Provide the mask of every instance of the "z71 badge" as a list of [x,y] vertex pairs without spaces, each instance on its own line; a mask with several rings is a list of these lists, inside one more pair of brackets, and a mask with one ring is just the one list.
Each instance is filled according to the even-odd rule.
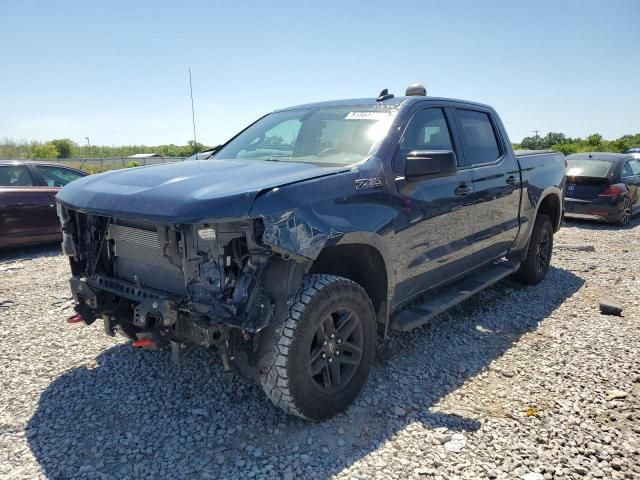
[[383,186],[383,179],[380,177],[373,177],[375,178],[362,179],[358,179],[355,181],[357,190],[361,189],[370,188],[378,188]]

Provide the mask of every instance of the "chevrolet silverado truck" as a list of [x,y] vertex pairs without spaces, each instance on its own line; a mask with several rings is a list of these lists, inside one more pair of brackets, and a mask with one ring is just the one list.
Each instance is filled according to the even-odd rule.
[[177,361],[186,346],[215,348],[223,366],[261,384],[269,399],[287,412],[311,420],[323,420],[346,409],[364,387],[375,355],[378,335],[386,338],[390,330],[408,331],[425,324],[436,315],[507,276],[530,285],[542,281],[550,264],[553,236],[562,222],[566,159],[560,153],[532,151],[515,154],[499,117],[491,107],[471,102],[426,96],[423,86],[411,86],[401,98],[384,91],[377,97],[316,103],[278,110],[262,117],[220,147],[207,159],[113,171],[76,180],[56,195],[63,232],[62,250],[69,257],[76,314],[68,321],[89,324],[100,318],[108,335],[119,332],[130,338],[135,348],[170,349]]

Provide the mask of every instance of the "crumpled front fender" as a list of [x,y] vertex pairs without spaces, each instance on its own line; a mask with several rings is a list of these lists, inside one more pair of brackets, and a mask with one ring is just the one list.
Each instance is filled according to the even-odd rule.
[[279,214],[263,217],[264,227],[262,242],[284,255],[291,254],[313,260],[317,258],[331,236],[336,234],[333,228],[323,224],[318,218],[314,218],[307,209],[287,210]]
[[380,207],[378,197],[385,191],[387,182],[380,158],[372,157],[367,161],[354,166],[346,171],[278,187],[261,193],[255,200],[249,217],[262,219],[264,226],[262,242],[281,254],[316,260],[325,246],[336,243],[348,232],[368,231],[375,232],[381,223],[387,223],[388,212],[381,212],[385,219],[380,219]]

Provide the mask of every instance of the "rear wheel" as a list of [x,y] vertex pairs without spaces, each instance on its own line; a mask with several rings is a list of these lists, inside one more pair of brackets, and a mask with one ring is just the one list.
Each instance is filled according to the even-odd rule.
[[631,222],[632,214],[632,204],[630,198],[625,197],[622,203],[621,207],[620,218],[617,224],[623,227],[627,226]]
[[357,396],[365,385],[375,353],[376,337],[375,315],[371,302],[363,288],[348,279],[331,275],[310,275],[305,277],[299,290],[292,300],[289,315],[277,336],[273,350],[273,358],[261,380],[264,391],[273,403],[289,413],[311,420],[321,420],[331,417],[347,408]]
[[544,214],[539,214],[536,219],[527,253],[527,257],[513,276],[513,279],[525,284],[534,285],[543,280],[548,270],[551,260],[553,245],[553,227],[550,218]]

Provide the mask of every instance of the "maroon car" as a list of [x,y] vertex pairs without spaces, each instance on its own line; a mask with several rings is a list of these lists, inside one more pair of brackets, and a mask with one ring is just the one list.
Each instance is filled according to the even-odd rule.
[[70,182],[87,174],[78,170],[57,164],[28,161],[0,161],[0,248],[5,247],[58,241],[61,237],[59,220],[57,216],[54,197],[60,189]]

